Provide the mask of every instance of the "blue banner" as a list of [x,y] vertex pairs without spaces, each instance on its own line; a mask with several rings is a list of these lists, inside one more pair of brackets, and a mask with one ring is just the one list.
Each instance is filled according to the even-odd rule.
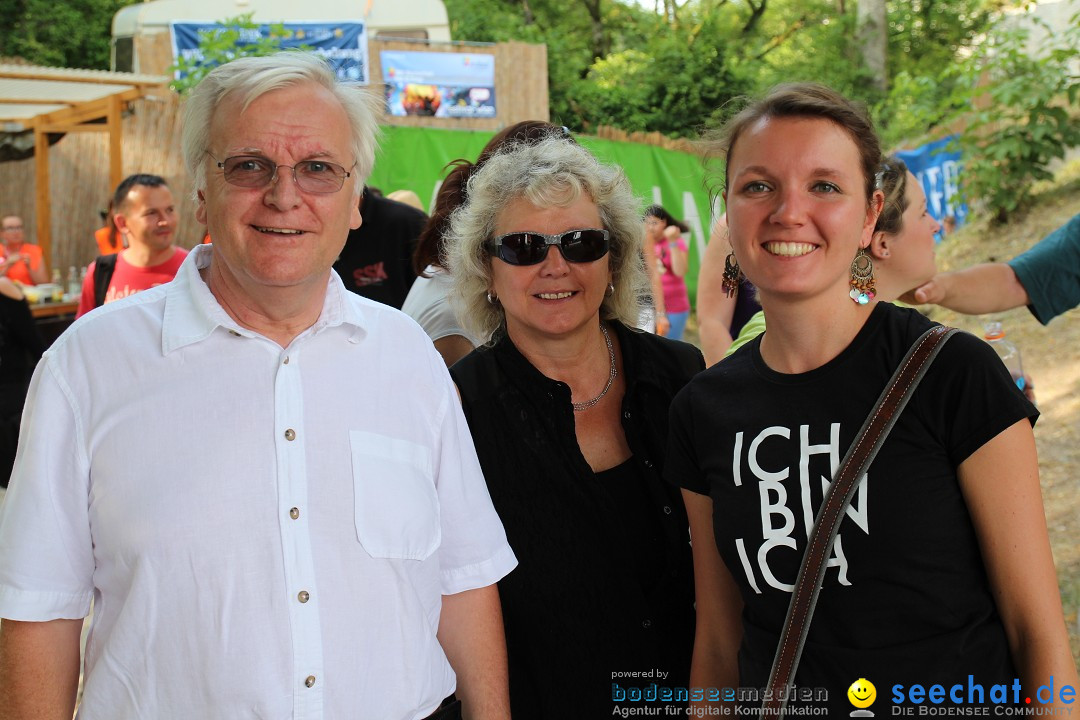
[[920,181],[926,194],[928,211],[939,222],[943,222],[947,216],[952,216],[955,220],[957,228],[964,223],[969,210],[959,197],[960,175],[963,170],[963,165],[960,151],[949,149],[954,137],[950,136],[927,144],[914,150],[899,151],[895,154],[905,162],[910,170]]
[[[341,81],[364,84],[368,84],[367,39],[365,23],[361,20],[344,22],[296,22],[282,23],[285,31],[284,37],[279,37],[281,49],[299,48],[304,47],[328,59]],[[229,28],[215,22],[171,22],[171,30],[174,59],[182,58],[202,61],[202,54],[199,48],[200,38],[220,32]],[[257,28],[241,28],[238,45],[253,44],[262,38],[274,37],[270,25],[262,25]]]
[[491,118],[496,116],[494,69],[494,54],[480,54],[404,51],[381,51],[380,58],[388,111],[393,116],[427,116],[457,118]]

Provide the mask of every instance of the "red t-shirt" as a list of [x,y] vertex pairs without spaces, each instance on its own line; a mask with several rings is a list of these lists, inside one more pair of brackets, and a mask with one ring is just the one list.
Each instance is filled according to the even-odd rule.
[[[117,257],[115,269],[103,302],[108,303],[165,283],[173,279],[188,252],[178,246],[171,257],[166,261],[158,265],[146,267],[136,267],[126,262],[121,252]],[[76,317],[80,317],[95,308],[95,290],[94,277],[96,261],[87,268],[87,273],[83,285]]]
[[[30,268],[36,269],[41,266],[43,259],[42,250],[39,246],[24,242],[16,252],[27,257],[7,267],[6,276],[10,279],[28,285],[36,284],[31,278],[29,272]],[[6,257],[7,253],[5,248],[0,254]]]

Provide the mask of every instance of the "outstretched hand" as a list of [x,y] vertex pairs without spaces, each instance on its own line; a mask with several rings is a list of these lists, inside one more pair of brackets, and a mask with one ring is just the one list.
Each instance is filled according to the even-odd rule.
[[946,292],[943,283],[939,282],[940,274],[927,282],[903,294],[900,298],[903,302],[914,305],[931,304],[939,304],[945,297]]

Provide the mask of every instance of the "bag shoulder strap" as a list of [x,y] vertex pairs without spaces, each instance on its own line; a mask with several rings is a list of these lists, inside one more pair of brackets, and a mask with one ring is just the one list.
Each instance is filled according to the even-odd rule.
[[95,300],[95,307],[99,307],[104,304],[107,291],[116,267],[118,253],[99,256],[95,262],[94,280]]
[[761,717],[774,720],[782,714],[787,702],[787,689],[794,678],[824,576],[827,558],[845,511],[853,497],[858,485],[915,389],[945,342],[957,329],[938,325],[925,332],[911,347],[879,398],[847,452],[817,514],[791,598],[785,624],[769,678],[767,700],[764,704]]

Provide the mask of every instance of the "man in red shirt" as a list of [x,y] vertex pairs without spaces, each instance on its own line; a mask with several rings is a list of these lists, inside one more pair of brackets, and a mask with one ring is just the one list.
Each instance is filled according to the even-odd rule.
[[28,285],[34,285],[48,282],[48,271],[39,246],[25,242],[22,218],[11,215],[2,218],[0,229],[4,246],[0,254],[0,276],[6,275],[9,279]]
[[100,256],[88,269],[83,285],[77,314],[77,318],[98,306],[165,283],[173,279],[187,252],[174,245],[177,222],[173,195],[162,177],[146,174],[137,174],[128,177],[118,185],[113,201],[113,220],[118,232],[123,236],[127,248],[117,254]]

